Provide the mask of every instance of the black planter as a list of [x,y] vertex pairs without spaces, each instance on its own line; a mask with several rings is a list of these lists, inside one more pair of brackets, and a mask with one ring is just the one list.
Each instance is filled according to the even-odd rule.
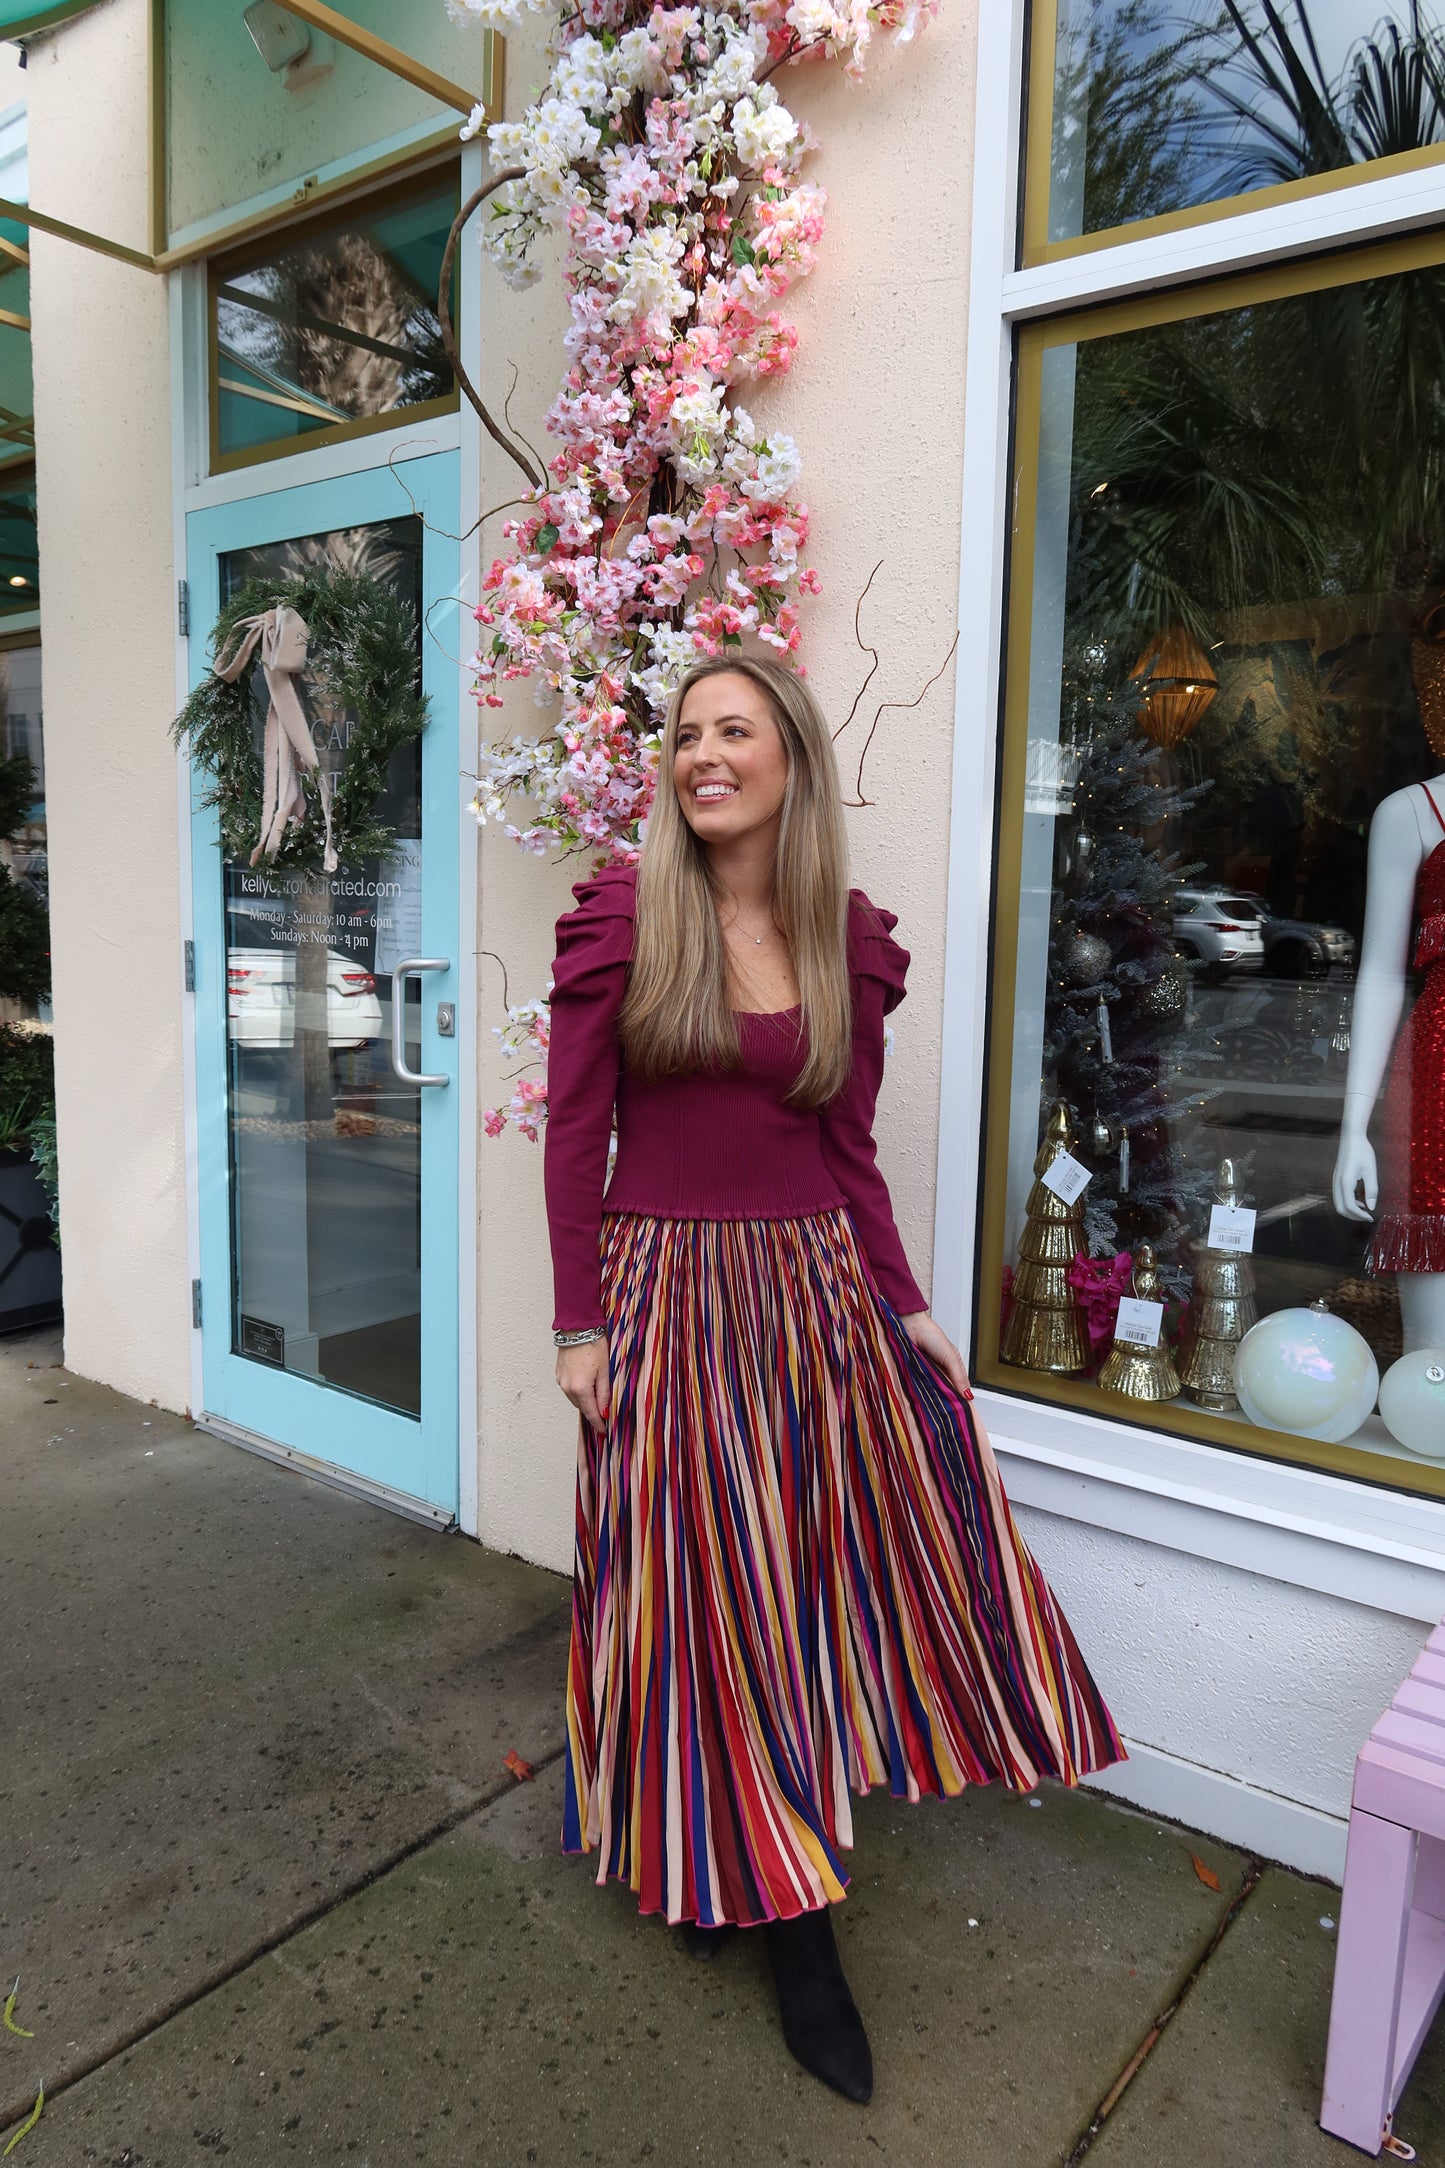
[[29,1151],[0,1148],[0,1334],[56,1321],[61,1317],[61,1258],[54,1241],[47,1197],[39,1180]]

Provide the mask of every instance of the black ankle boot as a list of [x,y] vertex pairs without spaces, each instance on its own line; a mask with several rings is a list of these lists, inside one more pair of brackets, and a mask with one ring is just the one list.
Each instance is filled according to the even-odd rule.
[[701,1961],[712,1961],[722,1947],[736,1932],[735,1923],[723,1923],[712,1928],[697,1922],[687,1921],[682,1923],[681,1932],[686,1947],[692,1957]]
[[775,1981],[785,2042],[795,2059],[810,2073],[854,2103],[866,2104],[871,2097],[873,2081],[871,2052],[864,2026],[846,1981],[834,1940],[827,1906],[792,1919],[768,1924],[764,1932]]

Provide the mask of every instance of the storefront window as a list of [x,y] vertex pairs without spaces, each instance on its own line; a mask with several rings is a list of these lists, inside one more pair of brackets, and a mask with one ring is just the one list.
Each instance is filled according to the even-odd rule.
[[454,380],[442,346],[436,299],[442,259],[457,200],[453,178],[420,194],[390,195],[372,207],[354,207],[338,219],[298,229],[213,267],[211,283],[215,466],[225,468],[395,422],[399,414],[439,410],[455,402]]
[[1027,241],[1030,255],[1109,229],[1347,170],[1373,161],[1429,152],[1445,140],[1445,40],[1429,6],[1374,0],[1262,0],[1043,0],[1034,15],[1034,120]]
[[10,469],[0,467],[0,618],[39,610],[39,574],[36,511],[36,490],[34,466],[25,465]]
[[987,1382],[1261,1452],[1445,1492],[1445,264],[1439,236],[1339,262],[1235,281],[1206,299],[1170,297],[1023,331],[1020,352],[1018,518],[1012,565],[1002,863],[978,1368]]
[[[31,761],[35,777],[33,797],[13,838],[0,842],[0,854],[14,881],[43,906],[48,906],[48,870],[40,664],[41,652],[38,638],[13,635],[0,648],[0,752],[6,759],[21,756]],[[49,1000],[37,1011],[42,1021],[49,1021]],[[26,1008],[22,1013],[28,1018],[36,1013]]]

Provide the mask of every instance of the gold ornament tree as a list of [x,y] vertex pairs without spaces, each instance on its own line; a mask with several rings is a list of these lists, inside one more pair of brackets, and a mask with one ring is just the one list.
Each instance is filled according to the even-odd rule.
[[1082,1195],[1069,1205],[1041,1179],[1060,1156],[1072,1154],[1076,1138],[1066,1103],[1059,1101],[1054,1107],[1034,1167],[1035,1180],[1026,1203],[1027,1217],[1013,1282],[1013,1307],[1002,1343],[1002,1361],[1061,1376],[1087,1368],[1091,1355],[1081,1306],[1067,1275],[1075,1256],[1084,1249]]
[[[1162,1339],[1162,1320],[1159,1342],[1147,1348],[1116,1336],[1114,1345],[1099,1374],[1100,1389],[1139,1401],[1160,1402],[1174,1399],[1181,1391],[1181,1382],[1168,1348]],[[1136,1253],[1131,1292],[1136,1299],[1162,1304],[1164,1298],[1160,1274],[1152,1247],[1144,1242]]]
[[[1182,1384],[1190,1400],[1213,1412],[1230,1412],[1240,1405],[1234,1390],[1234,1356],[1241,1339],[1258,1320],[1253,1261],[1247,1254],[1209,1248],[1206,1240],[1197,1247],[1193,1286],[1182,1332]],[[1237,1210],[1243,1199],[1235,1163],[1226,1157],[1219,1166],[1214,1195],[1218,1204]]]

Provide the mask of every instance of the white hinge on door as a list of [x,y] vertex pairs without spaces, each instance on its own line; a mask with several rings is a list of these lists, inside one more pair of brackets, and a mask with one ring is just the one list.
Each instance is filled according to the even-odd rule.
[[199,1329],[202,1324],[202,1282],[198,1277],[191,1281],[191,1295],[192,1321],[194,1329]]
[[190,629],[189,596],[189,588],[187,579],[180,579],[177,583],[177,619],[179,636],[183,638],[188,637]]

